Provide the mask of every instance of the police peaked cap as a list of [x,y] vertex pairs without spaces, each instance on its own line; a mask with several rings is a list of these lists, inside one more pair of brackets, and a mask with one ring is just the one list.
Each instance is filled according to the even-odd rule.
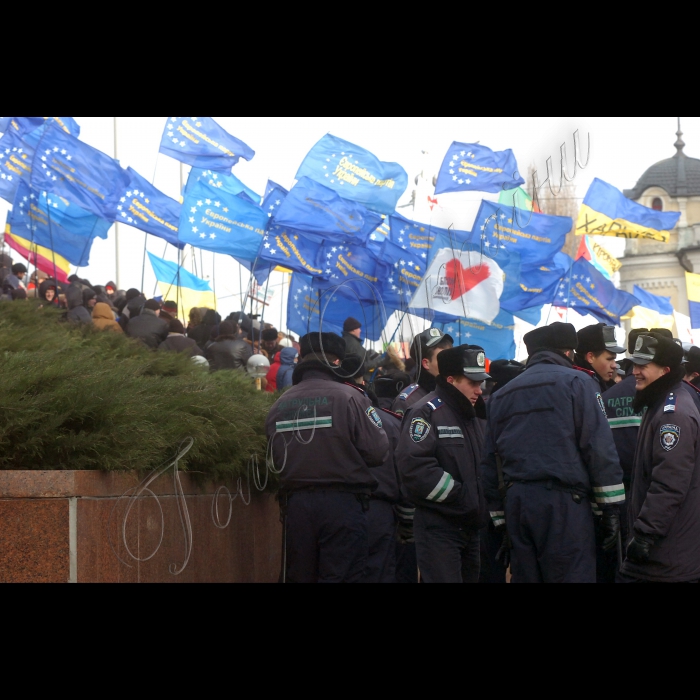
[[300,355],[302,359],[314,352],[322,358],[324,355],[332,355],[342,361],[346,358],[346,341],[335,333],[310,333],[300,339]]
[[578,345],[578,339],[575,327],[571,324],[558,322],[549,326],[538,328],[524,336],[524,340],[530,356],[534,355],[536,352],[544,350],[575,350]]
[[619,346],[616,340],[615,332],[615,328],[602,323],[598,324],[592,325],[581,330],[578,334],[578,339],[577,352],[581,355],[585,355],[589,353],[596,353],[609,352],[616,355],[625,353],[625,348]]
[[458,347],[444,350],[438,357],[440,375],[445,378],[463,375],[472,381],[479,382],[490,380],[491,376],[486,373],[486,358],[483,348],[476,346],[465,345]]
[[526,367],[522,364],[513,360],[500,360],[490,363],[489,373],[493,381],[500,387],[504,386],[524,372]]
[[653,363],[662,367],[668,367],[672,370],[680,368],[683,362],[684,354],[683,348],[673,340],[668,338],[660,334],[656,333],[653,335],[643,335],[638,337],[634,353],[630,359],[636,365],[644,366]]
[[686,365],[686,374],[692,374],[696,373],[700,374],[700,348],[694,346],[690,348],[687,356]]
[[[416,336],[411,347],[411,356],[414,361],[418,362],[426,352],[444,343],[448,343],[454,346],[454,339],[450,336],[435,328],[431,328]],[[420,356],[419,353],[419,345],[420,347]]]

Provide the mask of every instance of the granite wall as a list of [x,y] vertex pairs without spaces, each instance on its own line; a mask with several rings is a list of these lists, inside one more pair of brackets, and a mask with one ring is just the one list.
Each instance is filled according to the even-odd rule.
[[200,485],[186,475],[163,474],[145,489],[143,480],[134,474],[106,474],[99,472],[0,472],[0,583],[276,583],[280,573],[282,537],[278,505],[273,497],[254,493],[247,507],[240,496],[232,501],[228,491],[218,491],[217,485]]

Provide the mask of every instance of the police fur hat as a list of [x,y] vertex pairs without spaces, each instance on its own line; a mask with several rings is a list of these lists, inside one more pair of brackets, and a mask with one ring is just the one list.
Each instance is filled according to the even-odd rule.
[[690,348],[690,349],[687,355],[687,359],[685,365],[686,370],[686,374],[700,374],[700,348],[694,346]]
[[652,335],[642,335],[638,337],[634,353],[630,359],[636,365],[643,366],[653,363],[662,367],[668,367],[673,371],[681,367],[685,354],[683,348],[673,340],[668,338],[661,334],[656,333]]
[[476,346],[465,345],[445,350],[438,356],[438,362],[440,374],[443,378],[459,376],[464,376],[475,382],[482,382],[491,379],[490,375],[485,372],[486,358],[483,348]]
[[18,264],[13,265],[11,270],[13,275],[26,274],[28,271],[25,265],[21,263],[16,263]]
[[625,349],[617,344],[615,333],[615,328],[602,323],[586,327],[578,332],[578,338],[577,353],[584,356],[590,353],[598,353],[609,352],[616,355],[625,353]]
[[335,333],[317,333],[308,334],[300,339],[300,355],[302,359],[309,355],[314,353],[322,357],[325,355],[331,355],[342,361],[346,358],[346,341]]
[[341,375],[344,379],[351,380],[364,376],[365,372],[365,358],[356,354],[347,354],[342,363]]
[[382,376],[376,379],[374,383],[375,391],[378,398],[389,399],[395,399],[400,395],[403,390],[411,384],[411,380],[408,374],[400,372],[392,372],[392,375]]
[[635,329],[631,330],[628,336],[628,352],[630,355],[634,354],[638,338],[642,335],[648,335],[650,332],[650,330],[645,328],[643,329]]
[[262,342],[268,342],[277,341],[279,334],[276,329],[272,328],[273,329],[267,329],[262,332]]
[[578,344],[578,337],[574,326],[570,324],[557,322],[549,326],[539,328],[525,335],[524,339],[529,355],[533,356],[536,352],[544,350],[575,350]]
[[496,383],[499,388],[506,386],[509,382],[516,378],[525,371],[526,366],[514,360],[500,360],[491,363],[489,370],[492,380]]

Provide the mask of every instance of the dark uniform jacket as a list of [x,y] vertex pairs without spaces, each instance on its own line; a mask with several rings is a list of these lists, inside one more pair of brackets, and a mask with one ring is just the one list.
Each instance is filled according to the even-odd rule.
[[700,410],[700,390],[693,384],[689,382],[683,381],[683,388],[691,397],[695,403],[697,408]]
[[306,361],[295,369],[294,384],[271,409],[266,427],[276,470],[283,470],[280,479],[283,492],[328,487],[349,492],[369,495],[377,489],[377,481],[372,470],[384,465],[390,445],[380,415],[363,392],[339,381],[335,374],[317,361]]
[[154,311],[147,309],[143,309],[140,315],[134,318],[129,321],[126,329],[126,333],[129,337],[140,340],[148,347],[155,350],[168,338],[169,332],[169,324],[164,320],[159,318]]
[[625,494],[622,472],[597,382],[585,373],[573,369],[571,363],[556,352],[543,351],[532,357],[525,372],[489,400],[489,425],[484,466],[485,489],[490,511],[495,524],[503,524],[504,506],[499,489],[497,454],[502,461],[505,482],[549,483],[595,499],[598,505],[605,507],[625,503]]
[[629,505],[630,527],[634,532],[655,538],[656,542],[651,551],[651,561],[643,566],[626,561],[622,573],[635,578],[660,582],[678,583],[700,580],[700,414],[691,396],[679,382],[669,389],[664,390],[649,408],[642,422],[637,450]]
[[479,475],[484,440],[482,428],[474,407],[459,391],[440,381],[436,390],[405,414],[397,457],[401,478],[410,499],[417,507],[432,510],[451,518],[459,519],[463,525],[472,528],[479,528],[483,510],[483,499]]
[[608,419],[613,435],[624,476],[624,482],[627,488],[630,484],[638,438],[643,414],[635,412],[633,404],[637,392],[635,376],[631,375],[602,395]]
[[388,410],[377,408],[385,431],[389,440],[390,450],[382,467],[374,470],[373,474],[377,479],[379,485],[373,496],[378,499],[386,501],[394,505],[401,503],[402,495],[397,460],[397,454],[402,428],[402,418]]
[[423,369],[419,378],[419,382],[408,387],[400,394],[394,402],[392,407],[392,411],[397,414],[403,416],[412,407],[420,403],[424,402],[427,396],[436,390],[436,378]]
[[206,358],[210,361],[212,371],[246,369],[248,361],[253,356],[253,350],[251,345],[243,340],[219,340],[211,344],[207,349],[205,353]]

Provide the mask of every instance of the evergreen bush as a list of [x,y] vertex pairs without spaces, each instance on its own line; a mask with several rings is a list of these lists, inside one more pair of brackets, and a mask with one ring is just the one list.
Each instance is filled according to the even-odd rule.
[[62,321],[60,311],[31,302],[0,302],[0,470],[58,470],[149,471],[174,458],[182,441],[192,437],[195,443],[181,467],[228,481],[247,475],[250,457],[257,454],[264,465],[266,449],[265,420],[274,397],[255,390],[253,382],[242,372],[221,372],[212,375],[177,353],[153,352],[118,333],[96,331],[91,327],[78,327]]

